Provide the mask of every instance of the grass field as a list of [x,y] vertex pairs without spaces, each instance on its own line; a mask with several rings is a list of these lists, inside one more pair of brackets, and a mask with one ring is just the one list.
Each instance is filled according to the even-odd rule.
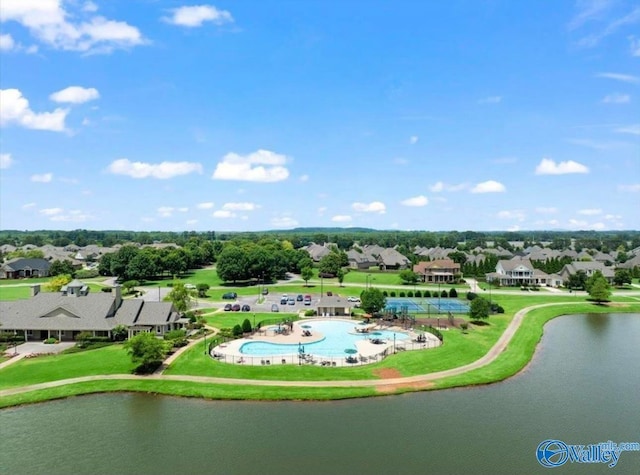
[[[13,300],[26,299],[30,298],[31,292],[30,286],[21,285],[19,286],[13,286],[5,285],[0,287],[0,301],[9,301]],[[90,289],[90,292],[95,293],[101,292],[102,286],[89,281],[88,285]],[[41,292],[48,292],[45,286],[41,284]]]

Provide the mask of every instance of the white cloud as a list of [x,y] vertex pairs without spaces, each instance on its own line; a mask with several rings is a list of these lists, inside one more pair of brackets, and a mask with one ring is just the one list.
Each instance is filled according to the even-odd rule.
[[409,143],[412,145],[417,143],[419,139],[419,137],[414,135],[415,136],[411,136],[409,140]]
[[569,219],[568,223],[571,228],[579,230],[600,230],[605,229],[605,224],[600,222],[592,223],[587,222],[589,221],[573,219]]
[[226,210],[237,211],[252,211],[259,207],[259,206],[254,203],[248,202],[230,202],[223,205],[222,209]]
[[511,219],[520,221],[524,221],[525,217],[526,217],[525,213],[521,210],[503,210],[497,213],[497,217],[501,219]]
[[22,206],[21,208],[26,210],[29,209],[36,207],[37,204],[34,202],[30,202],[32,203],[27,203],[23,205]]
[[157,214],[161,217],[171,217],[175,208],[173,207],[164,206],[162,207],[157,208]]
[[293,218],[289,216],[278,216],[280,217],[275,217],[270,220],[271,225],[275,227],[282,228],[292,228],[298,226],[298,221]]
[[583,209],[578,211],[578,214],[585,215],[598,215],[602,213],[602,210],[600,209]]
[[94,12],[98,10],[98,6],[93,2],[91,1],[87,1],[83,4],[82,9],[82,11],[89,12]]
[[97,99],[101,96],[96,88],[85,88],[78,86],[71,86],[56,92],[50,95],[50,99],[55,102],[62,103],[69,103],[78,104]]
[[289,176],[289,172],[287,168],[283,166],[287,163],[288,159],[285,155],[278,154],[270,151],[262,149],[248,155],[242,156],[232,152],[224,156],[222,160],[217,165],[212,177],[213,179],[228,180],[234,180],[256,182],[276,182],[286,180]]
[[[615,33],[620,27],[640,21],[640,7],[636,7],[624,16],[607,22],[605,26],[598,31],[596,31],[580,39],[577,43],[578,46],[585,47],[593,47],[599,44],[601,40]],[[612,5],[612,1],[606,1],[599,0],[590,3],[604,3],[608,5]]]
[[33,182],[43,183],[47,183],[51,182],[53,178],[53,174],[51,173],[45,173],[43,174],[35,174],[30,177],[30,180]]
[[236,214],[228,210],[217,210],[211,215],[215,218],[232,218],[236,217]]
[[615,132],[620,133],[625,133],[635,135],[640,135],[640,124],[635,124],[616,129]]
[[196,219],[190,219],[186,221],[186,223],[188,226],[192,226],[198,223],[198,220]]
[[633,84],[640,83],[640,78],[636,76],[625,74],[605,72],[606,73],[600,73],[596,74],[596,77],[606,78]]
[[172,16],[163,18],[163,20],[171,24],[192,28],[202,26],[204,22],[212,22],[213,24],[220,25],[227,23],[231,23],[234,21],[231,13],[225,10],[218,10],[215,6],[203,5],[198,6],[185,6],[171,10]]
[[127,159],[118,159],[111,163],[106,170],[113,174],[124,175],[138,179],[151,177],[158,179],[167,179],[192,173],[202,174],[203,169],[201,164],[194,162],[169,162],[165,161],[158,164],[154,164],[142,162],[132,162]]
[[46,216],[52,216],[60,214],[64,211],[62,208],[57,207],[55,208],[47,208],[39,210],[39,213]]
[[629,103],[631,99],[631,95],[616,93],[606,95],[602,100],[602,103],[609,104],[624,104]]
[[197,209],[205,210],[208,209],[212,209],[214,206],[214,202],[201,202],[203,203],[198,203],[196,206]]
[[454,192],[461,191],[469,187],[466,183],[456,184],[449,184],[439,181],[434,184],[429,186],[430,191],[435,193],[444,192],[442,191],[450,192]]
[[11,154],[7,153],[4,153],[0,154],[0,169],[7,169],[12,165],[13,161]]
[[589,168],[584,165],[572,160],[556,163],[553,159],[543,158],[534,171],[536,175],[551,175],[574,174],[582,174],[589,173]]
[[352,221],[352,217],[348,215],[337,215],[335,216],[334,216],[330,219],[334,222],[338,222],[342,223],[346,222],[350,222]]
[[574,30],[582,26],[586,23],[595,19],[600,19],[603,13],[611,7],[612,3],[610,0],[590,0],[592,1],[583,0],[576,2],[576,6],[579,10],[577,14],[573,17],[567,26],[569,30]]
[[80,7],[77,2],[66,2],[65,6],[76,11],[68,11],[64,9],[61,0],[4,0],[0,5],[0,18],[3,22],[14,21],[28,29],[31,35],[41,42],[55,49],[87,52],[109,52],[116,48],[127,48],[145,43],[144,39],[137,28],[124,22],[110,20],[100,16],[94,16],[90,5],[86,3]]
[[419,195],[419,196],[412,197],[401,201],[401,204],[405,206],[414,207],[421,207],[426,206],[429,202],[428,198],[427,197],[423,195]]
[[0,91],[0,125],[8,125],[13,123],[23,127],[31,129],[55,131],[60,132],[65,130],[65,119],[70,110],[58,108],[51,112],[36,113],[30,109],[29,102],[18,89],[5,89]]
[[384,214],[386,212],[386,208],[385,204],[379,201],[373,201],[372,203],[366,203],[356,202],[352,204],[352,208],[356,211],[361,212],[368,212]]
[[303,182],[308,182],[309,178],[309,175],[306,174],[299,177],[299,181],[305,183]]
[[52,221],[59,222],[73,222],[80,223],[88,221],[94,217],[79,210],[75,210],[71,210],[65,214],[56,214],[48,218]]
[[476,184],[471,190],[470,189],[471,193],[490,193],[505,192],[506,190],[505,186],[501,183],[494,180],[490,180]]
[[503,97],[499,96],[490,96],[478,100],[478,104],[497,104],[501,102]]
[[544,214],[553,214],[558,212],[558,209],[554,207],[536,207],[535,210],[537,213]]
[[640,192],[640,183],[636,183],[638,184],[632,184],[628,185],[622,184],[618,185],[618,190],[622,192],[632,192],[632,193],[636,192]]
[[0,34],[0,50],[5,51],[9,51],[15,48],[16,45],[15,42],[10,34]]

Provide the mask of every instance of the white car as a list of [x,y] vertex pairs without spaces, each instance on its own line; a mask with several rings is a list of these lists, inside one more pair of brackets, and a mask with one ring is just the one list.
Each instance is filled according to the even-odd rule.
[[189,283],[188,283],[184,285],[184,288],[187,289],[191,290],[196,289],[196,285]]

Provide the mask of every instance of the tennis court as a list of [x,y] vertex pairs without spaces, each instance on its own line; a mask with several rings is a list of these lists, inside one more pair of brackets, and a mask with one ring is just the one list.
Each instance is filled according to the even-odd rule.
[[469,305],[461,300],[453,298],[435,298],[421,299],[417,301],[405,298],[387,298],[386,305],[387,310],[395,309],[397,311],[401,311],[402,307],[406,307],[409,313],[429,313],[433,312],[438,313],[448,312],[461,314],[462,313],[468,313],[469,309]]

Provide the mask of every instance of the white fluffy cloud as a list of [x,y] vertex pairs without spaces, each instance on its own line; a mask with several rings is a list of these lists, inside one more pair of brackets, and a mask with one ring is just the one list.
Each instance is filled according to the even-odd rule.
[[476,184],[471,190],[471,193],[492,193],[505,192],[506,190],[505,186],[501,183],[494,180],[490,180]]
[[335,216],[334,216],[330,219],[334,222],[338,222],[342,223],[346,222],[350,222],[352,221],[352,217],[348,215],[337,215]]
[[51,173],[45,173],[43,174],[35,174],[30,177],[30,180],[33,182],[43,183],[47,183],[51,182],[53,178],[53,174]]
[[497,217],[501,219],[509,219],[521,221],[524,221],[525,217],[525,213],[521,210],[503,210],[497,213]]
[[15,48],[16,45],[15,42],[10,34],[0,34],[0,50],[5,51],[9,51]]
[[356,202],[352,204],[352,209],[358,212],[367,212],[384,214],[386,212],[386,208],[385,204],[379,201],[374,201],[370,203],[366,203]]
[[622,104],[629,103],[631,99],[630,95],[617,93],[607,94],[602,100],[602,103],[609,104]]
[[256,182],[277,182],[285,180],[289,177],[289,170],[284,166],[289,159],[284,155],[262,149],[244,156],[232,152],[224,156],[222,160],[217,165],[212,177],[213,179],[226,180],[232,180]]
[[270,220],[271,225],[278,228],[292,228],[298,226],[299,222],[292,217],[287,215],[280,216],[274,217]]
[[51,112],[46,112],[36,113],[29,107],[29,102],[18,89],[5,89],[0,91],[0,125],[4,125],[15,124],[30,129],[55,131],[60,132],[65,130],[65,119],[70,110],[58,108]]
[[215,218],[221,218],[225,219],[232,218],[236,217],[236,214],[229,210],[217,210],[211,215]]
[[597,215],[602,214],[602,210],[600,209],[590,208],[592,209],[582,209],[578,211],[579,214],[584,215]]
[[64,211],[62,208],[57,207],[55,208],[47,208],[39,210],[39,213],[46,216],[52,216],[60,214]]
[[110,20],[98,15],[94,15],[95,8],[85,8],[88,4],[81,6],[76,2],[68,2],[63,6],[62,0],[3,0],[0,4],[0,19],[4,22],[14,21],[20,24],[28,30],[33,37],[42,43],[56,49],[86,52],[109,52],[116,48],[126,48],[142,44],[146,42],[139,30],[125,22]]
[[212,209],[214,206],[214,202],[201,202],[203,203],[198,203],[196,206],[197,209],[205,210],[208,209]]
[[197,173],[202,174],[203,169],[201,164],[194,162],[169,162],[165,161],[158,164],[154,164],[142,162],[132,162],[127,159],[118,159],[111,163],[107,169],[111,174],[125,175],[137,179],[146,178],[167,179],[192,173]]
[[85,88],[78,86],[71,86],[56,92],[50,95],[50,99],[59,103],[69,103],[78,104],[97,99],[101,96],[96,88]]
[[4,153],[0,154],[0,169],[6,169],[10,167],[12,165],[13,161],[11,156],[12,155],[7,153]]
[[454,192],[461,191],[469,187],[466,183],[456,184],[449,184],[439,181],[434,184],[429,186],[430,192],[437,193],[445,191],[450,192]]
[[588,167],[572,160],[556,163],[553,159],[543,158],[534,171],[536,175],[551,175],[574,174],[582,174],[589,173]]
[[419,196],[412,197],[401,201],[401,204],[405,206],[414,207],[419,207],[426,206],[429,202],[428,198],[427,197],[423,195],[419,195]]
[[252,211],[259,207],[259,206],[254,203],[248,202],[230,202],[224,204],[222,208],[223,210],[238,211]]
[[167,218],[172,216],[175,209],[174,207],[164,206],[157,208],[157,212],[160,217],[162,217]]
[[198,6],[185,6],[171,10],[172,16],[162,18],[167,22],[176,25],[192,28],[201,26],[206,22],[210,22],[217,25],[221,25],[227,23],[231,23],[234,21],[231,13],[225,10],[219,10],[214,6],[204,5]]

